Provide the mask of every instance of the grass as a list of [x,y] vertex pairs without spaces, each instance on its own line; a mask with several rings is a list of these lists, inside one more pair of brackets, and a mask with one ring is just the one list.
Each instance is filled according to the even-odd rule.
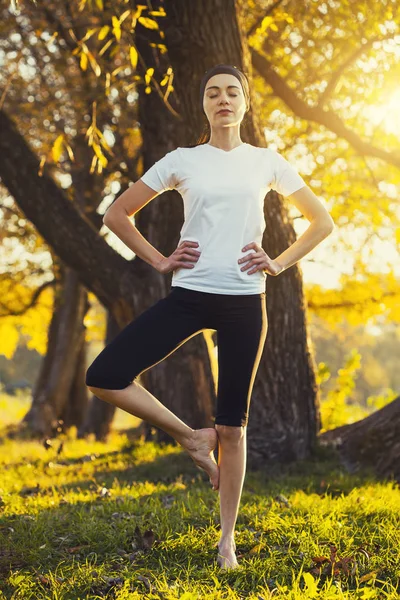
[[207,598],[292,599],[321,598],[398,599],[400,595],[399,525],[400,495],[399,485],[392,481],[376,482],[370,473],[351,475],[344,472],[334,457],[322,451],[317,459],[282,468],[266,468],[264,473],[247,472],[236,529],[236,540],[240,569],[222,573],[216,563],[216,544],[219,538],[219,496],[211,490],[207,475],[199,471],[179,445],[160,445],[134,438],[132,431],[115,428],[106,443],[77,439],[75,429],[55,440],[47,450],[40,442],[2,437],[0,451],[0,598],[75,600],[89,598],[192,600]]

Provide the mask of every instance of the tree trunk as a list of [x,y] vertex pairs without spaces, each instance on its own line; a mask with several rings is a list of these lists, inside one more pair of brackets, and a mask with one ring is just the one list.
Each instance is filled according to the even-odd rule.
[[[97,440],[101,441],[105,441],[109,432],[116,408],[115,406],[100,399],[93,394],[92,396],[84,422],[78,432],[78,437],[81,438],[93,432]],[[106,344],[110,343],[115,336],[119,333],[120,328],[112,315],[109,312],[107,317]]]
[[349,472],[353,473],[364,467],[373,469],[378,477],[394,478],[400,484],[400,395],[387,405],[361,420],[351,424],[342,426],[322,433],[319,438],[322,445],[336,447],[344,465]]
[[83,335],[78,354],[76,366],[71,382],[69,397],[64,407],[61,417],[63,424],[63,429],[67,429],[72,426],[76,426],[78,431],[84,420],[88,406],[88,390],[85,384],[86,363],[87,349],[87,344]]
[[[315,367],[309,335],[301,271],[297,264],[275,278],[267,277],[267,294],[268,332],[258,376],[255,382],[249,426],[249,469],[257,469],[265,465],[265,460],[273,462],[279,461],[288,462],[305,458],[311,455],[316,445],[318,432],[321,426],[319,402],[319,392],[315,378]],[[295,241],[296,237],[285,208],[276,192],[272,192],[267,196],[266,207],[266,229],[263,240],[263,246],[267,254],[272,257],[277,256]]]
[[[87,389],[82,378],[77,385],[78,369],[82,375],[82,369],[79,363],[85,352],[85,328],[82,321],[88,309],[87,291],[82,285],[73,269],[55,264],[58,282],[55,287],[55,297],[53,313],[49,329],[47,352],[42,362],[40,370],[33,392],[32,404],[23,421],[35,435],[49,436],[55,433],[60,426],[64,416],[68,419],[66,424],[80,426],[87,401]],[[71,400],[72,406],[67,408]],[[77,394],[72,400],[72,394]]]

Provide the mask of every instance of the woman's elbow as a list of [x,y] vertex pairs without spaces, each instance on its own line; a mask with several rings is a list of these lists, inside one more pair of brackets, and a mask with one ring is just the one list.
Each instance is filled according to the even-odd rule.
[[321,229],[325,232],[326,236],[330,235],[333,231],[335,228],[335,224],[332,218],[329,215],[321,219],[321,226],[320,224]]
[[111,205],[106,211],[104,214],[103,218],[103,222],[106,226],[117,218],[118,219],[121,215],[125,217],[126,214],[124,210],[115,206]]

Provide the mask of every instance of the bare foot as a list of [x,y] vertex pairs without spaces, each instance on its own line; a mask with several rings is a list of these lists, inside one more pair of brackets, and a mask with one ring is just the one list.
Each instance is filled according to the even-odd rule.
[[233,543],[227,544],[221,543],[221,545],[218,544],[218,551],[217,564],[222,570],[235,569],[240,566],[237,560],[235,552],[236,550],[236,545],[233,541]]
[[191,457],[199,469],[203,470],[209,475],[213,490],[215,491],[219,489],[219,468],[214,458],[213,451],[216,448],[218,440],[216,429],[212,428],[205,428],[193,431],[193,435],[189,442],[185,443],[184,447]]

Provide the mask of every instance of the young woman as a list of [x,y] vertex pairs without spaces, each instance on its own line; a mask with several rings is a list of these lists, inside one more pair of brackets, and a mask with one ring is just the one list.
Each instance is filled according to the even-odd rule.
[[[220,489],[221,532],[218,561],[222,568],[237,568],[234,533],[246,467],[246,435],[251,395],[267,332],[265,285],[267,274],[275,276],[294,264],[326,237],[333,230],[333,222],[329,214],[295,169],[278,153],[268,148],[255,146],[241,141],[240,126],[250,107],[249,83],[243,72],[231,65],[217,65],[205,73],[200,85],[200,102],[209,130],[205,140],[192,147],[180,147],[167,153],[113,203],[103,221],[138,256],[164,274],[173,273],[170,293],[141,314],[126,327],[101,352],[87,370],[86,384],[96,396],[121,408],[166,431],[184,447],[197,465],[208,473],[214,490]],[[136,381],[138,375],[163,360],[190,338],[205,329],[216,329],[218,353],[218,383],[215,428],[192,430]],[[178,246],[170,256],[162,256],[139,232],[129,219],[159,193],[170,189],[178,190],[184,201],[184,220]],[[271,188],[290,198],[311,224],[296,242],[275,259],[270,258],[261,247],[264,228],[264,197]],[[218,466],[212,453],[219,442]]]

